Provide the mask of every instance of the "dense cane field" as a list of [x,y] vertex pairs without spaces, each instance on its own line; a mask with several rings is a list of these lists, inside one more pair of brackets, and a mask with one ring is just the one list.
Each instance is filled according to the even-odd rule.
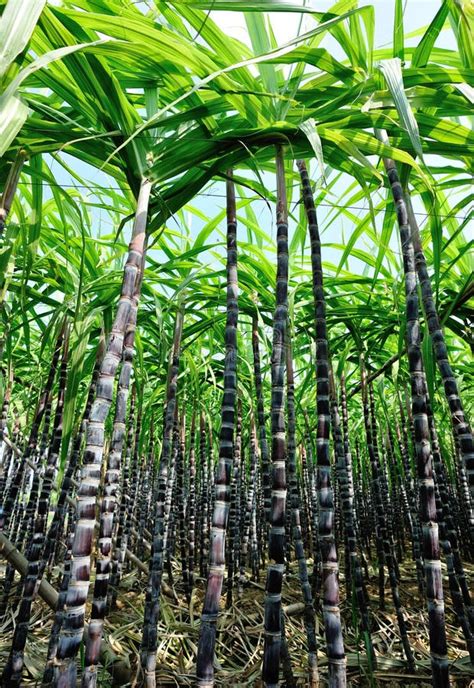
[[473,411],[473,199],[474,9],[471,0],[320,1],[310,0],[1,0],[0,11],[0,673],[2,686],[284,687],[474,686],[474,449],[469,419]]

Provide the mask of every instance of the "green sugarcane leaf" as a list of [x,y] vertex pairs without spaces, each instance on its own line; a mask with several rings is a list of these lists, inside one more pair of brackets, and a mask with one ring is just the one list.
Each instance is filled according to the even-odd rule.
[[442,258],[442,250],[443,228],[439,203],[436,195],[434,201],[434,202],[431,206],[432,211],[430,221],[430,227],[432,242],[434,270],[434,275],[436,298],[437,303],[439,299],[439,294],[440,274]]
[[28,116],[29,108],[22,99],[13,94],[3,94],[0,98],[0,156],[3,156],[6,151],[21,129]]
[[173,0],[173,4],[177,6],[184,5],[197,9],[215,11],[220,11],[225,10],[229,11],[250,12],[264,12],[268,11],[283,12],[303,12],[312,13],[313,10],[297,4],[288,2],[285,0],[191,0]]
[[67,46],[50,51],[45,54],[40,56],[35,59],[26,67],[21,70],[10,83],[2,95],[11,94],[15,92],[25,79],[38,70],[57,60],[59,60],[73,53],[78,51],[90,49],[96,46],[106,43],[113,39],[105,38],[93,42]]
[[449,6],[449,17],[452,29],[455,35],[459,52],[463,65],[468,68],[472,68],[474,64],[473,33],[473,28],[474,12],[472,3],[467,0],[452,0]]
[[404,35],[403,18],[404,8],[403,10],[404,0],[395,0],[395,15],[394,19],[393,42],[393,56],[400,58],[403,62],[404,58]]
[[83,374],[85,355],[91,334],[96,318],[94,313],[90,313],[84,320],[76,321],[74,328],[76,336],[73,344],[71,348],[70,361],[66,388],[63,419],[63,434],[61,448],[61,459],[60,457],[61,468],[64,464],[68,453],[77,407],[79,387]]
[[309,39],[324,33],[328,32],[347,18],[357,13],[363,13],[372,8],[364,7],[351,10],[342,15],[327,20],[320,24],[314,29],[301,35],[296,37],[278,49],[267,54],[261,55],[232,64],[209,74],[204,78],[195,83],[191,89],[179,96],[159,111],[136,129],[134,133],[118,146],[105,162],[106,164],[125,147],[132,142],[134,138],[151,126],[158,123],[167,113],[185,100],[192,96],[212,82],[223,76],[240,69],[265,62],[269,59],[276,58],[287,53],[295,46]]
[[402,122],[409,136],[415,152],[423,160],[423,154],[418,125],[408,100],[403,83],[402,68],[401,61],[398,57],[392,59],[379,61],[378,67],[383,74],[390,92],[393,98],[395,106]]
[[453,0],[444,0],[441,5],[437,13],[420,42],[414,51],[412,58],[411,65],[413,67],[423,67],[428,63],[435,43],[444,25],[451,7]]
[[[342,131],[338,131],[332,128],[326,127],[320,129],[320,133],[323,138],[332,142],[339,149],[343,151],[348,155],[352,157],[371,173],[378,181],[382,182],[382,176],[369,159],[362,153],[357,144],[359,138],[364,144],[370,142],[370,137],[366,138],[363,136],[351,137],[347,136]],[[357,176],[354,166],[353,171],[354,176]],[[360,186],[363,186],[362,181]]]
[[[267,33],[265,19],[262,14],[249,13],[245,17],[247,27],[253,50],[255,54],[262,54],[270,51],[272,47],[270,39]],[[266,90],[273,93],[277,93],[278,89],[278,82],[275,67],[271,64],[261,63],[258,67],[262,80]]]
[[325,175],[324,158],[322,144],[317,128],[316,121],[312,118],[310,118],[299,125],[299,127],[307,137],[315,153],[322,180],[326,183]]
[[312,65],[325,72],[333,75],[348,85],[350,81],[358,81],[358,73],[353,69],[336,60],[326,49],[301,46],[288,53],[266,60],[270,63],[287,64],[294,65],[294,63],[302,63],[304,69],[304,65]]
[[461,84],[456,84],[455,87],[471,104],[474,104],[474,89],[470,84],[464,83],[459,83]]
[[25,48],[30,38],[45,4],[46,0],[9,0],[0,19],[0,77],[4,75],[10,65],[13,61]]
[[379,248],[375,264],[373,283],[374,287],[379,274],[384,258],[390,251],[389,246],[395,221],[395,209],[393,200],[390,193],[389,195],[385,211],[382,231],[379,242]]
[[69,46],[51,51],[37,58],[30,64],[19,72],[0,96],[0,111],[1,115],[0,124],[0,157],[4,154],[22,127],[26,120],[29,112],[27,105],[19,98],[16,92],[19,87],[25,79],[36,71],[46,66],[52,62],[60,59],[74,52],[95,46],[105,42],[110,39],[103,39],[92,43]]

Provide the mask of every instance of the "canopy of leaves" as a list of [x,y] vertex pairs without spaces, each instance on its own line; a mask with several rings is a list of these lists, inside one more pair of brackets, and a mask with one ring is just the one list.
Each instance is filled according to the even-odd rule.
[[[136,385],[147,414],[161,409],[174,320],[179,303],[185,306],[183,393],[211,414],[219,401],[222,378],[225,291],[223,183],[228,168],[233,168],[238,190],[240,321],[239,378],[242,398],[251,403],[249,331],[252,316],[258,312],[264,342],[271,330],[275,283],[274,144],[285,144],[291,220],[290,305],[297,379],[297,401],[303,408],[314,408],[314,333],[308,241],[294,161],[299,156],[308,160],[317,200],[322,239],[331,355],[334,368],[347,373],[349,386],[357,384],[359,354],[364,351],[370,372],[405,350],[403,271],[394,210],[383,173],[382,156],[394,158],[411,190],[443,326],[467,409],[472,405],[472,252],[472,187],[474,136],[471,130],[474,76],[468,17],[454,0],[446,0],[424,27],[404,37],[402,16],[396,12],[393,48],[375,47],[376,23],[387,20],[372,6],[352,0],[339,0],[326,12],[313,11],[302,2],[225,2],[101,0],[9,0],[1,5],[0,34],[11,37],[0,54],[2,130],[1,187],[20,149],[28,153],[1,246],[2,390],[13,373],[17,411],[25,423],[46,374],[57,327],[66,312],[73,323],[64,430],[68,439],[81,410],[100,332],[109,330],[119,291],[126,246],[141,178],[148,175],[154,182],[149,228],[150,235],[136,345]],[[273,11],[300,15],[298,34],[284,44],[278,43],[272,26]],[[221,10],[245,11],[246,42],[230,37],[221,20]],[[381,388],[382,396],[407,379],[403,357],[388,370]],[[439,384],[428,339],[423,348],[430,390],[436,397]],[[376,127],[388,131],[390,145],[382,145],[373,132]]]

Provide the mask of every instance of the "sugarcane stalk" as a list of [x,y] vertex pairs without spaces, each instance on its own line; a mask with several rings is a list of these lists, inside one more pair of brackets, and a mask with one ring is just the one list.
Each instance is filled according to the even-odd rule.
[[210,494],[209,457],[206,451],[206,424],[204,414],[201,412],[200,419],[199,455],[201,480],[200,489],[200,506],[199,510],[200,518],[200,576],[207,579],[208,569],[209,547],[209,529],[208,524],[209,512]]
[[307,686],[311,688],[316,688],[319,684],[319,678],[317,656],[317,644],[312,592],[308,577],[308,571],[302,535],[300,512],[300,499],[296,471],[296,422],[293,360],[291,342],[291,332],[289,328],[286,352],[288,431],[288,471],[290,495],[291,517],[295,555],[298,563],[300,583],[303,600],[305,605],[304,618],[308,656],[308,663]]
[[384,498],[383,477],[378,448],[376,415],[375,410],[375,405],[372,386],[367,389],[365,382],[365,370],[362,362],[362,376],[363,386],[362,390],[364,409],[364,416],[367,420],[366,429],[368,427],[367,442],[372,472],[372,479],[377,523],[383,548],[384,560],[387,566],[390,586],[402,643],[409,670],[413,672],[415,668],[414,659],[408,637],[407,629],[400,596],[396,572],[395,558],[389,536],[389,529],[386,512],[387,502]]
[[226,549],[227,571],[226,608],[230,610],[233,600],[234,578],[238,570],[239,562],[237,557],[237,553],[240,543],[240,528],[241,502],[244,492],[242,488],[242,476],[241,471],[245,470],[245,461],[242,461],[242,411],[240,399],[238,405],[235,440],[231,484],[231,496],[229,512],[229,523],[227,545]]
[[196,667],[197,685],[201,688],[212,688],[214,684],[214,661],[217,620],[225,569],[225,542],[230,503],[230,492],[232,468],[234,456],[234,435],[237,393],[237,340],[238,306],[237,247],[237,232],[235,190],[231,173],[229,171],[226,185],[227,207],[227,308],[225,338],[226,352],[224,367],[224,392],[221,410],[221,427],[219,439],[219,458],[215,482],[215,500],[212,520],[210,556],[205,597],[202,612]]
[[126,426],[127,404],[133,367],[134,347],[139,296],[144,267],[144,255],[143,253],[141,268],[137,276],[123,342],[122,365],[119,378],[115,404],[115,413],[111,443],[111,448],[109,453],[100,513],[98,548],[91,616],[86,640],[85,657],[85,665],[82,681],[82,688],[94,688],[97,684],[97,673],[100,649],[107,606],[108,589],[112,566],[112,539],[118,496],[118,489],[120,484],[121,462]]
[[252,319],[252,343],[254,374],[255,388],[257,404],[257,420],[259,435],[259,441],[261,456],[261,466],[265,516],[267,523],[270,522],[271,492],[270,467],[269,454],[265,418],[263,388],[259,342],[258,319],[255,314]]
[[[443,587],[440,557],[432,456],[426,401],[427,395],[426,382],[423,369],[420,339],[419,308],[416,278],[415,257],[405,199],[395,163],[391,159],[384,158],[384,164],[396,209],[402,250],[405,281],[408,361],[409,365],[417,473],[419,488],[420,523],[422,528],[422,541],[426,583],[426,591],[429,625],[432,683],[435,688],[444,688],[450,685],[447,650]],[[386,132],[376,129],[376,134],[381,142],[386,143],[388,139]]]
[[154,688],[156,684],[155,674],[156,660],[156,651],[158,642],[157,627],[160,610],[160,594],[161,590],[165,549],[165,504],[168,481],[168,475],[172,453],[173,432],[176,409],[177,384],[183,323],[183,310],[179,308],[176,318],[172,352],[168,374],[162,450],[160,460],[156,501],[155,505],[153,538],[150,567],[145,599],[143,634],[141,644],[141,666],[144,676],[144,683],[147,688]]
[[[13,479],[0,507],[0,531],[5,530],[12,519],[13,510],[24,475],[24,470],[31,458],[35,452],[37,444],[39,431],[47,406],[48,399],[50,398],[56,375],[64,334],[65,320],[59,332],[55,345],[47,379],[37,404],[26,449],[22,454],[22,461],[20,461]],[[8,438],[5,436],[4,441],[8,442]]]
[[196,527],[196,475],[195,452],[195,439],[196,411],[193,411],[191,426],[188,469],[189,473],[189,492],[187,508],[188,538],[188,561],[187,565],[188,585],[187,595],[189,600],[191,600],[194,586],[195,571]]
[[278,687],[282,636],[281,594],[285,564],[285,529],[287,489],[286,482],[286,431],[284,398],[285,392],[285,351],[288,314],[288,216],[283,149],[280,144],[276,149],[277,195],[277,209],[276,213],[277,233],[276,307],[274,311],[271,374],[271,427],[272,439],[271,450],[272,472],[272,484],[268,554],[264,619],[264,639],[263,680],[266,688],[274,688]]
[[257,456],[255,428],[254,420],[252,415],[250,423],[250,470],[248,490],[246,498],[245,511],[243,522],[242,542],[240,554],[239,592],[241,598],[246,580],[245,572],[249,551],[249,545],[251,530],[253,514],[255,507],[256,487],[255,483]]
[[66,384],[68,357],[69,332],[66,324],[63,329],[63,351],[59,379],[59,388],[52,441],[47,460],[47,464],[39,498],[32,541],[28,549],[28,565],[24,580],[21,599],[18,611],[17,621],[13,635],[10,653],[2,675],[2,685],[13,688],[21,685],[24,662],[24,651],[26,644],[30,621],[33,600],[38,581],[42,578],[49,556],[49,551],[52,547],[52,542],[47,547],[46,533],[51,491],[56,478],[57,466],[62,437],[62,421]]
[[349,591],[349,586],[352,585],[355,599],[360,616],[359,623],[364,639],[368,656],[373,666],[377,663],[370,632],[370,610],[367,603],[360,558],[358,552],[358,539],[354,509],[354,493],[352,471],[352,459],[349,440],[349,431],[345,382],[345,378],[342,374],[341,381],[341,395],[342,425],[339,411],[335,389],[333,389],[331,423],[332,421],[336,457],[341,469],[341,504],[343,512],[345,533],[347,544],[348,570],[348,580],[346,575],[347,595]]
[[77,517],[71,555],[71,573],[66,602],[66,612],[57,651],[54,682],[55,688],[64,688],[75,683],[76,677],[75,658],[82,640],[85,618],[85,608],[89,587],[92,545],[96,516],[96,501],[100,483],[104,453],[105,431],[104,426],[112,401],[115,376],[122,357],[124,338],[137,282],[142,263],[146,237],[146,229],[151,187],[151,182],[143,180],[140,189],[128,255],[125,266],[120,298],[100,372],[95,399],[93,403],[88,424],[81,481],[77,493]]
[[474,543],[474,445],[472,432],[465,414],[456,379],[449,360],[448,350],[437,309],[433,293],[416,217],[413,211],[410,194],[405,187],[404,194],[414,253],[415,266],[421,290],[422,303],[429,334],[432,342],[435,358],[442,381],[445,395],[450,411],[452,424],[454,431],[459,443],[459,448],[467,475],[470,492],[470,501],[466,505],[469,511],[469,524],[472,542]]
[[316,440],[319,502],[319,535],[322,561],[323,613],[327,651],[330,688],[346,688],[346,664],[339,604],[338,558],[334,534],[334,495],[331,480],[330,448],[329,443],[331,421],[329,395],[329,358],[321,251],[321,245],[313,196],[309,178],[304,161],[297,161],[301,179],[303,197],[308,223],[310,237],[316,336],[317,413],[318,419]]

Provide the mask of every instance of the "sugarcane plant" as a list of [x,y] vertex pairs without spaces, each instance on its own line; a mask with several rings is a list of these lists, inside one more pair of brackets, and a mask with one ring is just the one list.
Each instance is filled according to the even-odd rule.
[[398,686],[415,679],[438,687],[471,682],[474,653],[473,561],[472,324],[473,271],[469,231],[472,223],[472,17],[466,3],[444,0],[420,30],[411,3],[394,2],[393,41],[387,41],[387,18],[377,3],[337,2],[325,11],[288,0],[208,0],[151,4],[97,0],[6,0],[0,16],[0,512],[0,666],[5,686],[188,685],[378,685],[387,671]]

